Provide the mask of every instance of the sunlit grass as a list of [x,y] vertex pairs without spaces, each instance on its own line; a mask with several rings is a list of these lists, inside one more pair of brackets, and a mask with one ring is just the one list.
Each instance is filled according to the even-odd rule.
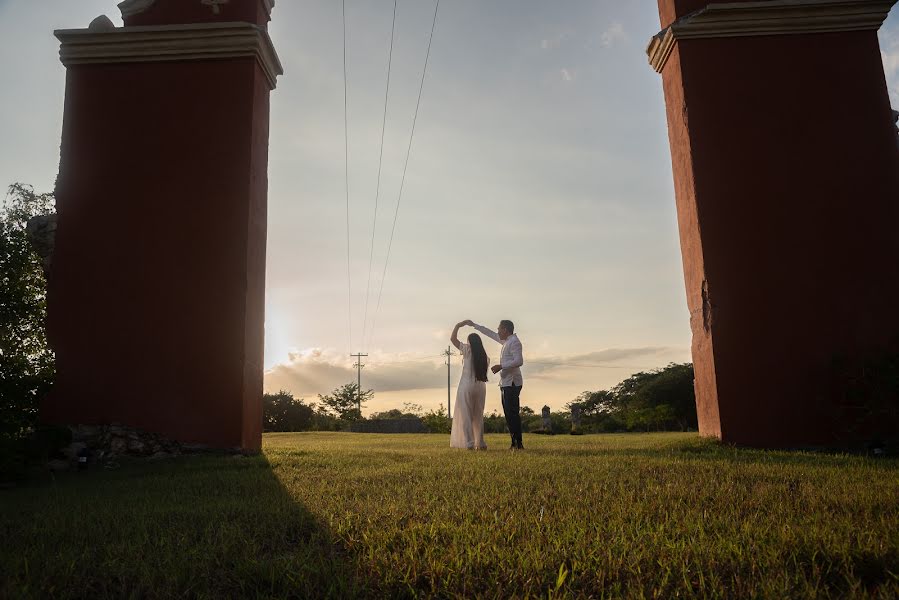
[[284,596],[601,597],[898,597],[899,585],[899,461],[843,456],[734,450],[684,434],[527,437],[525,453],[508,453],[506,436],[488,436],[489,452],[449,450],[447,435],[267,434],[262,457],[190,457],[167,463],[131,465],[112,472],[71,473],[53,483],[0,493],[1,596]]

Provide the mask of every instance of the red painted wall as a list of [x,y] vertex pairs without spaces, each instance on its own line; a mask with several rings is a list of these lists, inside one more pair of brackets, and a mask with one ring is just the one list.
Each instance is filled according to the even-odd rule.
[[687,113],[683,110],[685,92],[680,68],[679,49],[675,46],[667,67],[668,71],[663,81],[669,127],[669,135],[675,179],[675,193],[691,329],[698,421],[700,429],[704,434],[720,437],[721,432],[716,390],[715,364],[711,331],[707,328],[708,318],[708,307],[705,300],[706,294],[704,250],[700,236],[696,200],[693,157]]
[[57,354],[58,382],[41,409],[45,421],[65,423],[121,423],[164,434],[178,440],[227,447],[260,448],[261,418],[268,121],[268,85],[254,58],[205,61],[71,66],[68,70],[57,202],[59,217],[53,268],[49,281],[48,336]]
[[[839,445],[846,442],[850,427],[835,404],[838,391],[827,382],[832,362],[838,356],[856,357],[886,346],[899,337],[899,158],[876,32],[865,32],[680,40],[663,72],[687,292],[692,318],[701,430],[729,442],[757,446]],[[856,434],[876,433],[879,424],[870,422]],[[672,2],[662,0],[659,5],[671,9]],[[709,302],[703,303],[703,281]]]

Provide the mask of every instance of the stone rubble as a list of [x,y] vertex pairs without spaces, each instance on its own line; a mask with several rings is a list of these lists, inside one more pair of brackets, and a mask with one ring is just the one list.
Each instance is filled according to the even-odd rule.
[[175,457],[194,448],[184,448],[180,443],[167,439],[160,435],[116,424],[99,426],[86,425],[70,426],[72,433],[72,443],[61,450],[66,459],[51,460],[48,464],[48,468],[55,471],[92,464],[114,465],[117,459],[124,457],[157,460]]

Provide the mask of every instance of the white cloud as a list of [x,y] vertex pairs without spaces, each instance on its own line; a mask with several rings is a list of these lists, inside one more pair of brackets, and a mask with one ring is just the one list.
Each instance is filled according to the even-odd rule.
[[627,40],[627,36],[621,23],[616,22],[611,25],[601,34],[600,41],[602,47],[611,47],[617,43]]
[[[339,386],[356,380],[357,373],[351,360],[336,351],[315,348],[289,353],[287,361],[276,365],[265,372],[265,390],[271,392],[284,389],[299,397],[313,399],[319,393],[326,393]],[[634,348],[611,348],[582,354],[549,356],[526,355],[524,373],[527,378],[548,380],[568,377],[572,369],[614,369],[620,381],[632,373],[662,365],[683,355],[681,349],[654,346]],[[378,393],[416,390],[439,389],[446,386],[446,368],[441,356],[429,356],[393,355],[373,353],[365,360],[363,374],[363,387],[373,389]],[[454,376],[458,376],[458,358],[454,358]]]
[[[339,386],[356,380],[357,372],[351,359],[336,351],[315,348],[289,353],[287,361],[277,364],[265,372],[265,391],[287,390],[299,397],[313,397],[320,393],[324,394]],[[371,353],[369,357],[364,359],[363,379],[365,388],[372,388],[379,392],[389,392],[438,387],[445,381],[445,371],[440,357],[414,357],[398,355],[386,355]]]
[[561,68],[560,72],[562,79],[567,82],[573,81],[575,74],[574,70],[566,68]]
[[574,37],[574,30],[565,30],[541,40],[540,47],[545,50],[560,48],[566,41]]

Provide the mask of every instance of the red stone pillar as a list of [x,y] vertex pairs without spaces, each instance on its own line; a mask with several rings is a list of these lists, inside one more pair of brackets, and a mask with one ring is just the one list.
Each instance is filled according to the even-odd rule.
[[841,357],[851,359],[883,349],[899,337],[899,156],[876,32],[895,0],[779,0],[713,4],[698,0],[658,0],[663,29],[648,45],[649,62],[663,76],[686,287],[691,322],[700,431],[731,443],[767,447],[844,445],[867,435],[899,433],[895,424],[867,422],[861,430],[841,402],[839,385],[833,383],[832,361]]
[[67,75],[59,180],[57,186],[58,226],[48,297],[48,335],[57,357],[57,383],[41,409],[45,421],[72,424],[119,423],[163,434],[179,441],[255,450],[261,445],[261,417],[269,95],[282,69],[266,29],[274,0],[129,0],[120,4],[126,26],[116,29],[106,17],[95,20],[88,29],[57,31]]

